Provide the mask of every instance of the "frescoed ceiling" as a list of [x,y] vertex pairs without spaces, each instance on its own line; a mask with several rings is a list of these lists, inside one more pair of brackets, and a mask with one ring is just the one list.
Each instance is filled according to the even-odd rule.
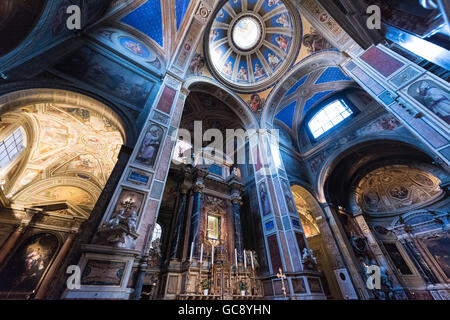
[[113,119],[96,111],[64,104],[43,103],[23,107],[18,111],[7,113],[2,116],[2,124],[7,123],[13,126],[17,126],[19,122],[31,128],[27,135],[27,149],[19,163],[15,164],[13,169],[8,172],[6,177],[8,184],[7,197],[18,202],[31,202],[68,200],[82,208],[92,209],[97,199],[91,190],[101,190],[104,186],[115,165],[120,149],[124,142],[124,138],[117,122]]
[[373,215],[390,214],[421,207],[436,199],[444,193],[440,186],[440,181],[432,175],[424,171],[404,165],[393,165],[376,169],[365,176],[360,182],[356,190],[356,201],[360,208],[365,212]]
[[315,219],[313,215],[313,210],[315,210],[314,205],[309,202],[311,197],[306,191],[306,190],[301,187],[297,186],[293,186],[292,191],[296,205],[298,213],[299,213],[302,224],[305,234],[307,238],[313,237],[320,234],[319,228]]
[[209,31],[209,38],[205,47],[207,59],[211,70],[217,78],[227,85],[241,92],[250,92],[259,91],[272,85],[294,61],[298,53],[299,47],[299,37],[295,37],[296,30],[301,30],[301,25],[297,12],[280,0],[259,1],[255,0],[228,0],[217,12]]
[[119,24],[123,25],[128,29],[134,29],[140,41],[152,43],[156,50],[162,53],[164,56],[169,57],[172,50],[176,47],[176,43],[179,38],[178,33],[183,31],[183,22],[189,11],[192,0],[136,0],[130,5],[126,7],[117,14],[114,15],[112,20],[116,20]]
[[[224,0],[213,10],[211,19],[188,67],[186,78],[202,76],[214,79],[235,92],[254,114],[256,119],[260,119],[263,110],[274,89],[289,79],[280,80],[291,70],[299,68],[312,57],[328,51],[337,51],[288,0]],[[148,51],[152,57],[146,64],[155,63],[151,51],[157,51],[162,56],[161,65],[166,64],[174,51],[180,44],[183,32],[187,30],[197,2],[185,0],[157,1],[136,0],[122,9],[113,17],[117,22],[116,27],[125,26],[125,31],[133,35],[125,38],[112,30],[106,32],[106,36],[114,32],[110,40],[121,50],[128,50],[134,58],[142,60]],[[295,131],[300,119],[320,100],[339,89],[334,83],[348,83],[352,81],[337,66],[314,71],[293,85],[283,99],[283,105],[275,117],[290,129],[292,136],[296,136]]]

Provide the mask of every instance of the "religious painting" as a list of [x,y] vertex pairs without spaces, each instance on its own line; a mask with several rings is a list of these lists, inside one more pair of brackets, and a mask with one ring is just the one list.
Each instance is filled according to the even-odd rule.
[[203,71],[205,65],[205,61],[204,57],[200,54],[195,54],[190,64],[190,70],[191,74],[196,75],[200,75],[204,72]]
[[219,240],[220,238],[220,217],[219,217],[212,215],[208,215],[207,218],[207,235],[208,239],[215,240]]
[[413,274],[411,270],[401,254],[396,244],[394,243],[383,243],[384,246],[395,266],[403,275],[411,275]]
[[275,41],[279,48],[286,52],[288,51],[289,45],[289,40],[286,36],[282,35],[280,35],[275,37]]
[[400,122],[395,116],[390,115],[388,116],[383,116],[373,122],[366,127],[358,131],[358,134],[363,135],[371,134],[386,131],[393,131],[401,127],[401,123]]
[[258,113],[261,111],[265,101],[265,99],[262,99],[259,95],[259,94],[254,93],[256,94],[252,94],[250,100],[247,102],[250,107],[250,108],[254,113]]
[[266,216],[271,214],[271,209],[269,196],[267,192],[267,188],[265,183],[261,183],[260,187],[259,188],[259,192],[261,203],[262,208],[263,216]]
[[447,278],[450,278],[450,237],[447,235],[446,237],[438,238],[433,238],[422,240],[425,246],[433,257],[436,262],[445,274]]
[[308,53],[312,54],[320,51],[328,49],[332,49],[333,47],[322,35],[315,30],[316,29],[311,28],[309,32],[310,33],[305,34],[303,38],[303,45],[307,48],[308,52]]
[[56,69],[99,88],[107,90],[117,97],[129,103],[139,107],[143,107],[153,87],[153,83],[128,69],[123,67],[102,55],[87,47],[80,48],[72,55],[56,65]]
[[126,267],[127,263],[125,262],[108,261],[98,260],[88,260],[83,272],[81,279],[81,284],[88,286],[112,286],[117,287],[121,286],[123,277]]
[[139,163],[148,166],[153,167],[159,152],[164,134],[164,130],[159,126],[153,123],[148,129],[140,146],[139,147],[139,151],[136,160]]
[[291,188],[289,187],[287,182],[283,181],[282,182],[283,191],[287,206],[289,212],[292,213],[297,213],[296,206],[293,200],[292,195]]
[[121,37],[119,41],[123,48],[144,59],[149,58],[150,54],[150,52],[146,47],[146,46],[139,42],[133,39],[126,37]]
[[450,124],[450,91],[439,84],[431,80],[421,80],[412,85],[408,90],[409,95],[413,97],[417,101],[431,111],[448,124]]
[[244,67],[244,65],[241,65],[237,75],[237,80],[242,81],[248,81],[248,76],[247,72],[246,63]]
[[35,292],[57,252],[59,245],[58,239],[55,235],[47,233],[41,233],[32,236],[22,243],[2,271],[0,277],[0,292],[7,292],[13,294],[30,294]]
[[255,79],[258,79],[265,76],[266,74],[265,70],[261,65],[260,63],[256,62],[254,66],[254,75]]

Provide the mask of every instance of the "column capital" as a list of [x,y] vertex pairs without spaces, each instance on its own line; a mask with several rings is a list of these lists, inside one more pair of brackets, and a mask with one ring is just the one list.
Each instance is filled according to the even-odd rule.
[[234,204],[241,205],[242,203],[242,197],[238,194],[233,194],[231,197],[231,202]]
[[205,187],[206,186],[202,183],[196,183],[192,188],[193,191],[195,192],[202,193]]

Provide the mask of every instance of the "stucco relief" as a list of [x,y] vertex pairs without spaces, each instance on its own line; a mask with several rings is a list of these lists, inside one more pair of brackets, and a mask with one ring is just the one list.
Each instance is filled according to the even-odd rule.
[[356,191],[357,202],[364,212],[376,214],[384,214],[393,213],[407,209],[418,208],[429,203],[438,198],[443,194],[443,190],[439,186],[440,181],[432,175],[424,171],[403,165],[387,166],[372,171],[361,180]]

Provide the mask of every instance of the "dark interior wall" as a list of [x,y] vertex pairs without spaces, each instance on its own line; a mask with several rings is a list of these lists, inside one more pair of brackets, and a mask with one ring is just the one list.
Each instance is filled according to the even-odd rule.
[[4,55],[12,50],[24,40],[32,30],[39,20],[48,0],[30,0],[26,1],[10,0],[2,0],[0,3],[0,39],[2,39],[2,44],[0,47],[0,56]]

